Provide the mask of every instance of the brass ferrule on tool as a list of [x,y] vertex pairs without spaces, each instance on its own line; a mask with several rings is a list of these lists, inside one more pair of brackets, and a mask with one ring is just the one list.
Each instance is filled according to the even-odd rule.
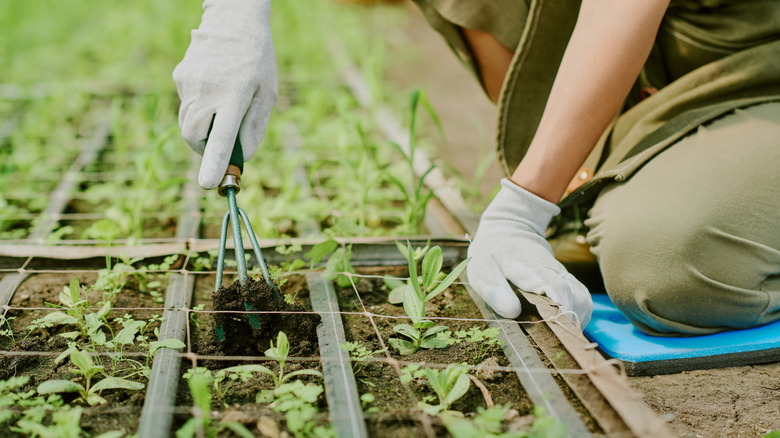
[[230,164],[227,169],[226,173],[218,187],[218,191],[219,195],[224,197],[227,196],[227,188],[234,188],[236,194],[240,192],[241,169],[237,166],[233,164]]

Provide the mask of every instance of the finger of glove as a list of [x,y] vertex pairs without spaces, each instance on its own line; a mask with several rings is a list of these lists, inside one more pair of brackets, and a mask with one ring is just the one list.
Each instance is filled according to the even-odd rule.
[[216,113],[211,131],[208,137],[205,148],[198,178],[199,183],[203,188],[210,189],[216,188],[224,177],[238,132],[241,116],[237,111],[226,110]]
[[[554,302],[560,305],[561,310],[565,312],[574,312],[582,328],[589,321],[592,310],[592,302],[589,293],[585,287],[569,273],[552,267],[540,265],[535,266],[516,262],[506,267],[503,272],[510,281],[522,290],[538,294],[545,294]],[[570,316],[571,320],[575,320],[574,316]]]
[[255,154],[264,135],[271,115],[272,110],[278,99],[278,93],[274,83],[273,87],[262,88],[255,94],[245,115],[241,123],[239,132],[245,160],[249,159]]
[[501,272],[498,266],[490,255],[473,257],[467,267],[467,273],[470,284],[481,298],[498,314],[505,318],[513,319],[520,315],[521,309],[521,305],[519,300]]
[[213,107],[205,107],[197,108],[195,101],[194,102],[182,103],[179,116],[182,136],[189,146],[198,154],[203,155],[209,135],[209,131],[215,118],[215,111]]

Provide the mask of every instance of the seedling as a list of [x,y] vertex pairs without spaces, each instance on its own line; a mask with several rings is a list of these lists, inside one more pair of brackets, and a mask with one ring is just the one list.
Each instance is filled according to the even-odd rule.
[[499,438],[562,438],[566,436],[566,426],[545,413],[543,408],[537,407],[534,411],[535,419],[529,430],[503,431],[502,421],[511,406],[507,405],[497,405],[486,409],[481,407],[477,407],[477,413],[473,418],[469,418],[445,412],[441,417],[446,429],[456,438],[480,438],[484,437]]
[[317,425],[313,420],[314,416],[318,411],[316,404],[318,398],[323,391],[323,386],[311,383],[304,384],[300,379],[284,384],[274,390],[274,402],[270,405],[275,411],[284,413],[287,429],[297,437],[335,437],[333,430],[327,427]]
[[201,373],[194,373],[188,380],[188,385],[195,404],[193,407],[193,418],[190,418],[176,433],[176,438],[191,438],[197,436],[211,438],[216,438],[221,431],[227,429],[244,438],[251,438],[255,436],[245,427],[239,423],[235,422],[219,422],[216,426],[212,426],[211,416],[211,393],[209,389],[209,380],[207,376]]
[[439,401],[439,405],[432,405],[422,402],[418,402],[418,407],[430,415],[437,415],[443,412],[448,411],[451,404],[466,394],[470,385],[470,381],[467,374],[468,368],[459,364],[450,364],[447,368],[442,370],[429,368],[423,370],[429,386],[433,389],[437,396]]
[[184,375],[184,379],[191,379],[194,375],[199,375],[205,378],[210,382],[217,397],[221,401],[234,382],[238,380],[245,382],[255,373],[261,373],[270,376],[274,383],[274,387],[278,388],[294,377],[304,375],[323,376],[319,371],[310,369],[298,370],[285,375],[284,370],[290,347],[288,339],[284,332],[278,332],[276,346],[271,340],[271,348],[265,351],[265,355],[277,361],[280,370],[278,375],[266,367],[258,364],[241,365],[222,369],[214,373],[204,368],[197,368],[188,372]]
[[116,389],[139,390],[144,388],[144,384],[117,377],[106,377],[92,385],[92,378],[98,374],[103,372],[104,367],[94,363],[90,355],[82,351],[76,350],[70,353],[70,359],[72,363],[77,368],[71,368],[70,371],[83,377],[85,381],[84,385],[68,380],[49,380],[42,383],[37,387],[37,392],[42,395],[46,394],[65,393],[78,393],[84,402],[91,406],[106,403],[106,400],[100,396],[100,391],[111,389]]
[[33,320],[27,329],[31,331],[37,328],[47,328],[59,325],[76,325],[80,330],[61,333],[59,335],[72,340],[82,337],[88,339],[94,344],[113,349],[113,343],[107,340],[107,336],[103,329],[106,325],[106,318],[112,310],[111,302],[106,301],[98,312],[91,312],[92,303],[75,276],[69,286],[64,287],[59,296],[60,305],[46,304],[52,307],[66,309],[51,312],[39,319]]
[[351,244],[336,249],[332,252],[326,264],[324,277],[331,280],[335,280],[340,287],[347,287],[351,285],[351,281],[348,274],[354,274],[355,271],[351,264],[352,250]]
[[402,155],[412,177],[412,183],[410,188],[397,177],[391,174],[387,175],[388,180],[400,190],[404,197],[406,209],[404,216],[404,223],[408,226],[408,231],[419,234],[422,230],[428,203],[433,196],[433,192],[424,186],[425,177],[436,167],[432,164],[422,175],[418,180],[415,176],[414,166],[416,147],[416,118],[418,106],[422,103],[434,120],[441,131],[441,126],[429,100],[420,90],[415,90],[410,96],[410,108],[409,149],[407,154],[399,144],[391,142],[392,146]]
[[440,281],[436,281],[443,263],[443,255],[440,247],[435,246],[423,256],[421,278],[418,278],[416,263],[411,245],[407,244],[407,259],[410,273],[409,284],[404,290],[403,305],[405,311],[412,321],[412,325],[406,324],[398,324],[394,326],[393,331],[408,339],[391,338],[387,341],[403,355],[411,354],[422,348],[445,348],[455,342],[446,326],[436,326],[434,322],[425,320],[425,303],[437,296],[453,283],[466,266],[470,259],[464,260]]
[[356,376],[360,375],[364,367],[367,360],[378,354],[384,353],[386,349],[380,349],[372,351],[367,348],[362,344],[357,341],[355,342],[350,342],[340,345],[340,349],[349,352],[353,367],[353,371]]
[[500,330],[496,327],[487,328],[483,330],[478,327],[471,327],[468,331],[464,330],[460,330],[454,333],[457,343],[467,343],[467,348],[470,352],[475,365],[479,364],[484,360],[490,349],[494,345],[500,345],[503,343],[497,339]]

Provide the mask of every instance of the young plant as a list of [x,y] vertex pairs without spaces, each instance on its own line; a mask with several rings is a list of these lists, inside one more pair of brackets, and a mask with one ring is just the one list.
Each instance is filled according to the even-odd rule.
[[332,252],[327,261],[324,274],[325,278],[336,281],[337,285],[341,287],[349,287],[351,283],[350,277],[346,274],[354,274],[355,270],[351,264],[352,250],[351,244],[344,247],[339,247]]
[[437,281],[443,262],[441,247],[435,246],[427,252],[423,258],[421,269],[421,278],[418,278],[416,263],[411,245],[407,244],[407,259],[410,273],[409,284],[404,290],[403,306],[406,313],[412,321],[412,325],[406,324],[398,324],[393,328],[394,332],[408,339],[396,338],[389,338],[389,343],[403,355],[411,354],[422,348],[445,348],[455,342],[446,326],[436,326],[434,322],[425,319],[425,303],[437,296],[453,283],[466,266],[470,259],[466,259],[458,265],[441,281]]
[[408,232],[415,233],[421,233],[428,203],[433,196],[433,192],[424,186],[425,177],[436,167],[432,164],[422,175],[418,180],[415,176],[414,166],[416,147],[416,117],[419,104],[423,104],[440,129],[441,126],[429,100],[420,90],[415,90],[410,97],[410,109],[411,115],[409,133],[409,150],[405,152],[399,144],[391,142],[393,146],[404,158],[412,177],[412,183],[410,187],[394,175],[388,174],[387,179],[401,191],[405,201],[405,213],[403,219]]
[[372,351],[367,348],[362,344],[358,341],[354,342],[347,342],[339,347],[350,354],[350,358],[353,366],[353,371],[356,376],[360,375],[364,367],[367,360],[374,357],[376,355],[385,352],[385,349],[381,349]]
[[437,415],[440,413],[448,411],[451,404],[466,394],[470,385],[470,381],[467,374],[468,368],[459,364],[451,364],[445,369],[425,368],[423,371],[428,384],[435,392],[439,401],[439,405],[431,405],[423,402],[419,402],[418,407],[430,415]]
[[454,333],[457,343],[466,343],[475,365],[481,363],[486,357],[490,349],[494,345],[500,345],[503,343],[497,339],[500,330],[496,327],[487,328],[483,330],[478,327],[471,327],[468,331],[464,330],[460,330]]
[[284,413],[287,429],[296,437],[334,437],[335,435],[332,429],[323,426],[319,426],[312,420],[318,411],[316,404],[318,398],[323,391],[323,386],[311,383],[304,384],[300,379],[284,384],[274,390],[274,400],[271,406],[275,411]]
[[229,430],[241,437],[248,438],[254,437],[255,435],[238,422],[219,422],[216,426],[212,426],[211,413],[211,400],[212,396],[209,387],[210,383],[208,377],[201,373],[195,373],[188,380],[188,385],[193,399],[195,403],[193,407],[193,417],[188,420],[176,433],[176,438],[191,438],[196,436],[210,438],[215,438],[225,429]]
[[47,328],[60,325],[75,325],[78,330],[58,334],[68,339],[74,340],[80,337],[87,339],[93,344],[113,349],[113,343],[109,341],[103,329],[107,327],[106,320],[112,309],[111,302],[107,300],[96,313],[91,310],[92,305],[85,291],[79,283],[78,279],[74,277],[69,286],[64,287],[59,296],[60,305],[46,304],[63,310],[53,311],[43,317],[32,321],[28,328],[31,332],[37,328]]
[[562,438],[566,436],[567,427],[545,413],[543,408],[535,408],[534,413],[536,418],[528,431],[518,430],[504,432],[502,423],[503,419],[511,406],[507,405],[496,405],[488,409],[477,407],[477,414],[472,418],[446,413],[441,416],[443,422],[449,433],[455,438]]
[[85,381],[84,385],[68,380],[49,380],[42,383],[37,387],[37,392],[42,395],[60,393],[78,393],[84,402],[91,406],[106,403],[106,400],[99,395],[102,390],[116,389],[141,390],[146,386],[141,383],[121,378],[115,377],[106,377],[93,385],[92,380],[98,373],[102,373],[104,368],[102,365],[96,365],[89,354],[79,350],[76,350],[70,353],[70,359],[72,363],[77,368],[71,368],[70,371],[83,377]]

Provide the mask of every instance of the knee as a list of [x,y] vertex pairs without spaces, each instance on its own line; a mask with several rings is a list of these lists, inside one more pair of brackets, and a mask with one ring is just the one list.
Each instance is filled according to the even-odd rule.
[[752,326],[767,306],[767,294],[757,289],[756,270],[740,268],[740,255],[730,243],[734,240],[724,237],[722,232],[707,225],[708,221],[680,217],[676,220],[632,220],[613,225],[601,241],[599,262],[606,290],[617,307],[640,329],[651,334],[677,333],[700,334],[714,333],[730,328],[742,328]]

